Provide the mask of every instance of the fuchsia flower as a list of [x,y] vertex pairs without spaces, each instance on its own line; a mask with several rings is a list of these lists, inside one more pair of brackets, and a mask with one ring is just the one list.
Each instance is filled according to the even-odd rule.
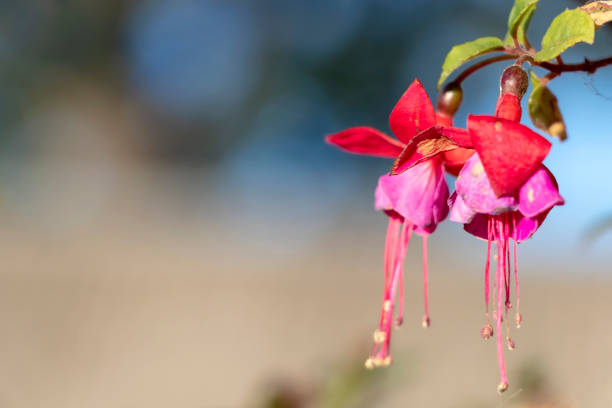
[[[448,214],[447,198],[449,193],[444,176],[444,165],[448,164],[447,170],[456,174],[467,158],[456,154],[447,160],[442,156],[424,160],[399,176],[383,175],[379,179],[375,194],[375,209],[384,211],[389,218],[384,255],[384,291],[381,314],[377,330],[374,333],[374,347],[366,363],[366,367],[371,368],[391,364],[390,341],[397,292],[399,287],[399,308],[396,319],[396,325],[401,325],[403,318],[403,269],[404,259],[411,235],[415,232],[423,237],[424,287],[425,314],[422,321],[424,328],[430,325],[427,295],[427,237]],[[327,142],[340,147],[348,152],[393,158],[397,157],[414,136],[430,129],[452,133],[461,132],[452,127],[452,112],[440,110],[436,113],[427,93],[419,81],[415,80],[402,96],[393,110],[389,119],[390,127],[399,140],[393,139],[378,130],[368,127],[353,127],[327,137]]]
[[[520,100],[527,86],[516,86],[516,80],[508,90],[504,88],[504,76],[502,76],[502,91],[497,104],[495,116],[469,116],[467,125],[469,133],[453,132],[435,129],[428,132],[423,132],[411,140],[396,161],[392,173],[398,173],[457,148],[472,149],[476,152],[465,164],[456,180],[456,190],[449,200],[451,220],[463,223],[466,231],[488,242],[485,282],[486,325],[480,333],[484,339],[491,337],[494,331],[488,314],[489,294],[489,270],[491,243],[495,241],[497,265],[494,286],[497,298],[497,306],[494,317],[496,324],[498,358],[500,373],[499,393],[505,391],[508,386],[503,350],[502,325],[504,311],[506,322],[506,342],[509,349],[514,349],[514,343],[509,335],[508,312],[512,305],[510,301],[511,271],[510,252],[510,238],[513,242],[514,273],[516,289],[516,307],[515,322],[519,328],[522,318],[519,309],[519,296],[517,254],[517,244],[531,237],[542,223],[553,206],[564,204],[554,176],[542,163],[552,146],[547,140],[519,123],[521,115]],[[523,70],[517,71],[517,67],[512,67],[508,70],[511,75],[525,75]],[[422,146],[434,146],[424,150]]]

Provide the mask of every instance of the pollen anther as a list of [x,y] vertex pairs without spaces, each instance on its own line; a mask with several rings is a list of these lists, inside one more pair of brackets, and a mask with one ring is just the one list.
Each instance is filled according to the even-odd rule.
[[375,330],[373,334],[373,338],[375,343],[379,344],[384,342],[386,340],[386,336],[387,337],[385,332],[380,330]]

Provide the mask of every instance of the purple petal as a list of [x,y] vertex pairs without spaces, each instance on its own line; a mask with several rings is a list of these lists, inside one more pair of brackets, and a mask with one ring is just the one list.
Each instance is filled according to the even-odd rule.
[[376,201],[375,205],[377,209],[392,209],[413,223],[417,231],[433,232],[437,223],[441,222],[448,214],[448,189],[444,176],[443,166],[439,160],[428,160],[398,175],[385,175],[380,177],[376,193]]
[[469,223],[464,224],[464,230],[469,233],[475,236],[484,240],[488,240],[488,224],[489,216],[485,214],[476,214],[473,218]]
[[456,222],[464,223],[469,223],[473,218],[476,214],[471,208],[466,205],[461,196],[457,195],[456,190],[451,196],[448,201],[450,209],[450,220]]
[[517,206],[516,199],[510,196],[497,197],[492,189],[478,154],[474,154],[471,158],[467,160],[456,181],[456,189],[457,193],[462,199],[465,205],[472,209],[474,212],[493,215],[515,210]]
[[541,166],[525,183],[520,189],[519,194],[519,211],[527,217],[534,217],[556,205],[560,205],[564,204],[564,200],[558,191],[558,187],[553,175],[545,166]]
[[518,219],[516,225],[516,237],[511,234],[512,238],[516,238],[517,242],[521,242],[526,240],[530,238],[540,226],[540,221],[536,218],[523,217],[518,211],[515,216],[519,218]]
[[[509,225],[509,238],[515,239],[519,243],[528,239],[532,236],[542,223],[546,215],[534,218],[525,217],[518,211],[516,211],[511,214],[515,218],[516,232],[516,236],[513,228],[514,224]],[[473,235],[484,240],[488,240],[488,225],[489,215],[483,214],[477,214],[472,220],[472,221],[464,225],[464,230]],[[509,222],[512,222],[509,217]]]

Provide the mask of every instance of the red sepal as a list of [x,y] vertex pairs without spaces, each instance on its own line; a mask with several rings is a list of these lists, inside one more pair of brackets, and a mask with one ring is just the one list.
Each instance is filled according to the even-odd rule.
[[493,190],[498,197],[513,194],[537,169],[549,152],[552,144],[541,136],[520,123],[492,116],[483,116],[469,115],[467,123],[475,149],[479,155]]
[[474,153],[474,149],[462,148],[456,148],[456,149],[444,152],[443,155],[443,160],[446,171],[454,176],[458,176],[465,163]]
[[391,174],[399,174],[420,163],[441,153],[456,149],[460,146],[471,146],[471,139],[468,131],[464,129],[455,128],[443,126],[434,126],[420,133],[409,142],[396,160],[391,170]]
[[495,116],[515,122],[519,122],[521,117],[522,112],[520,103],[520,99],[515,95],[507,93],[500,96],[498,100],[495,112]]
[[405,145],[396,140],[373,128],[362,126],[360,127],[352,127],[326,137],[326,142],[330,144],[335,145],[347,151],[352,153],[370,155],[391,158],[396,158],[402,151]]
[[399,100],[390,115],[389,121],[391,129],[397,138],[404,143],[408,143],[414,136],[436,124],[436,119],[433,105],[420,81],[416,78]]

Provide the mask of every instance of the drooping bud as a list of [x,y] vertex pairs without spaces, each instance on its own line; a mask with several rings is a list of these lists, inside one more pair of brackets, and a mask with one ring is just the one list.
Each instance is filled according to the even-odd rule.
[[516,122],[520,121],[522,113],[520,101],[528,87],[528,80],[527,75],[523,69],[517,65],[511,65],[503,71],[500,81],[500,93],[496,107],[495,116]]
[[558,101],[554,94],[550,91],[548,87],[541,83],[539,79],[532,73],[531,77],[532,81],[532,91],[529,97],[528,104],[528,109],[529,115],[534,125],[554,137],[558,137],[562,141],[567,138],[566,130],[563,118],[558,106]]
[[452,83],[447,84],[440,93],[437,100],[437,106],[436,111],[439,113],[452,118],[455,114],[459,108],[462,101],[463,92],[461,87],[459,84],[451,82]]
[[424,328],[428,328],[430,326],[431,322],[429,316],[425,315],[422,319],[422,327]]
[[501,394],[504,392],[508,389],[508,383],[506,382],[500,382],[497,388],[498,393]]
[[514,341],[508,336],[506,337],[508,350],[512,351],[513,350],[514,350],[516,346],[515,345]]
[[500,95],[511,94],[521,99],[525,93],[528,87],[528,78],[526,73],[519,65],[511,65],[503,71],[500,81]]

